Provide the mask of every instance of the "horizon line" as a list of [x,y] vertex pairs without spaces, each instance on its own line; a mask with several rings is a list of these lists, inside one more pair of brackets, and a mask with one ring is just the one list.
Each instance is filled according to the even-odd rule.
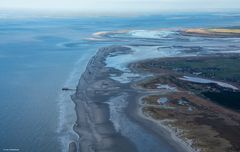
[[182,15],[186,13],[190,14],[203,13],[201,14],[208,13],[233,13],[231,14],[237,13],[237,15],[240,15],[240,12],[238,8],[220,9],[214,9],[194,10],[188,9],[182,10],[180,9],[170,10],[148,11],[130,11],[126,12],[122,11],[92,11],[62,10],[53,10],[37,9],[39,10],[33,9],[1,9],[0,7],[0,18],[1,18],[7,17],[5,18],[17,17],[60,17],[58,18],[65,17],[82,17],[86,16],[87,17],[116,17],[114,16],[121,17],[125,17],[130,16],[128,17],[135,16],[146,16],[153,15],[151,16],[165,14]]

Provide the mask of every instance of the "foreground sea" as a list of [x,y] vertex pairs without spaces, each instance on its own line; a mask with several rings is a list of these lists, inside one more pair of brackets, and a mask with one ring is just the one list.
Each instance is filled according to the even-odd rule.
[[76,119],[74,105],[70,97],[75,91],[63,92],[62,87],[76,88],[78,81],[90,58],[97,52],[98,48],[111,45],[118,44],[118,42],[102,41],[91,41],[91,37],[93,33],[101,31],[111,31],[129,29],[139,30],[156,29],[164,29],[169,28],[173,29],[186,28],[211,27],[230,27],[240,25],[240,14],[236,13],[195,13],[193,14],[166,14],[150,16],[110,17],[69,17],[65,18],[49,17],[34,17],[28,18],[2,17],[0,21],[0,151],[5,151],[13,149],[26,152],[52,152],[67,151],[68,143],[72,140],[77,140],[77,135],[72,131],[72,127]]

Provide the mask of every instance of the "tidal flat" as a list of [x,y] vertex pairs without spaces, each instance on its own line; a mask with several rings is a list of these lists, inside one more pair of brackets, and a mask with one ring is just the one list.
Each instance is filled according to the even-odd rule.
[[[77,147],[82,151],[157,151],[161,150],[176,152],[180,151],[195,152],[236,152],[240,150],[239,136],[240,116],[237,101],[239,97],[239,56],[238,52],[239,48],[238,39],[234,38],[229,40],[230,33],[226,39],[220,36],[218,38],[199,35],[191,35],[185,36],[182,32],[169,30],[165,31],[152,31],[144,37],[148,31],[141,30],[137,31],[123,30],[124,31],[99,32],[93,36],[98,38],[98,40],[125,40],[124,45],[117,45],[101,48],[89,63],[79,82],[76,93],[72,96],[75,103],[78,118],[74,127],[80,138],[78,142],[72,142],[71,147]],[[237,99],[227,98],[226,93],[232,94]],[[224,98],[218,97],[219,94],[225,97],[225,103],[219,100]],[[208,41],[213,41],[210,46]],[[231,99],[233,102],[226,102]]]
[[[221,62],[225,59],[219,55],[224,54],[238,57],[240,40],[235,34],[225,35],[219,35],[184,34],[184,30],[191,29],[222,29],[226,27],[235,28],[239,27],[239,13],[230,12],[226,13],[210,13],[202,13],[162,14],[150,16],[106,17],[76,17],[67,18],[43,17],[19,18],[0,16],[0,35],[1,39],[0,46],[0,96],[1,100],[0,105],[1,117],[0,130],[0,149],[41,152],[46,151],[54,152],[79,151],[83,148],[87,151],[128,151],[153,152],[166,151],[170,152],[181,151],[186,151],[187,143],[183,149],[182,141],[169,127],[162,125],[163,119],[154,119],[143,114],[142,106],[158,106],[167,110],[175,109],[170,106],[171,96],[167,97],[163,94],[182,90],[172,83],[166,84],[156,84],[156,88],[143,88],[136,85],[140,82],[153,79],[162,74],[131,68],[132,64],[139,63],[144,60],[151,59],[177,58],[177,60],[190,58],[211,57],[218,55],[212,62],[206,62],[201,66],[207,66],[217,60]],[[205,71],[214,71],[201,74],[204,68],[199,71],[175,73],[176,81],[180,83],[179,78],[190,77],[194,80],[204,79],[221,82],[239,88],[237,81],[239,73],[236,69],[239,65],[237,60],[226,63],[225,74],[211,77],[214,73],[221,74],[219,68],[210,68]],[[189,91],[208,101],[232,111],[238,112],[233,103],[240,103],[225,100],[222,96],[233,99],[238,102],[238,92],[229,90],[207,94],[201,91],[195,92],[188,87]],[[97,60],[95,68],[88,66],[94,70],[84,76],[76,89],[80,77],[86,69],[89,60],[95,55],[102,55],[98,51],[108,51],[100,61],[96,56],[91,61]],[[201,89],[198,84],[187,81],[181,81],[183,87],[186,83]],[[212,90],[219,87],[215,84],[203,84],[207,87],[213,85]],[[187,103],[183,99],[178,102],[183,105]],[[189,112],[195,110],[192,108],[185,109]],[[141,98],[145,102],[138,102]]]

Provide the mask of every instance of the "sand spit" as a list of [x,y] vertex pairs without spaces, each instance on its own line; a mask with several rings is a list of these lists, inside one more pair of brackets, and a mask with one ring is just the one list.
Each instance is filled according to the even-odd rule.
[[181,31],[183,35],[201,36],[214,37],[239,37],[240,35],[240,29],[236,28],[238,29],[222,28],[215,28],[209,29],[198,28],[194,29],[188,29]]
[[[117,152],[128,151],[136,151],[135,147],[129,140],[117,133],[112,123],[109,119],[109,112],[108,105],[109,104],[105,103],[107,98],[118,91],[119,87],[116,87],[111,79],[108,79],[108,68],[105,68],[105,64],[104,62],[109,53],[118,50],[128,50],[127,48],[122,47],[104,48],[99,50],[97,54],[92,58],[87,66],[86,71],[82,75],[79,82],[76,93],[72,97],[76,107],[75,108],[77,115],[77,119],[76,123],[74,127],[75,132],[79,135],[79,141],[75,141],[75,143],[71,143],[70,148],[71,152],[78,151],[84,152],[107,151]],[[77,146],[79,148],[73,148]]]
[[[79,136],[79,141],[72,142],[69,146],[69,151],[74,152],[78,151],[85,152],[102,152],[100,151],[108,152],[130,152],[139,151],[139,147],[134,144],[134,142],[123,136],[115,127],[110,117],[109,107],[109,103],[113,97],[116,97],[124,93],[129,97],[125,99],[130,103],[126,112],[131,119],[144,128],[147,133],[157,137],[157,140],[165,140],[171,152],[178,152],[183,151],[190,152],[189,148],[183,142],[179,142],[180,139],[172,138],[172,132],[163,127],[153,126],[136,111],[139,111],[137,96],[146,94],[145,93],[131,87],[134,82],[125,83],[121,83],[110,78],[112,74],[118,75],[122,72],[111,67],[106,67],[105,61],[108,56],[115,53],[117,56],[119,52],[127,54],[131,52],[130,48],[119,46],[113,46],[100,49],[96,55],[92,58],[87,66],[86,71],[82,74],[76,92],[72,97],[73,100],[76,106],[75,108],[77,116],[77,120],[74,129]],[[154,149],[156,152],[162,149]],[[158,134],[154,133],[157,129]],[[132,108],[130,111],[129,108]]]

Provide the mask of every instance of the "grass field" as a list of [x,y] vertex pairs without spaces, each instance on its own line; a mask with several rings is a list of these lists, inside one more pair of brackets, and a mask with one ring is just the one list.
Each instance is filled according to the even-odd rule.
[[221,80],[236,81],[240,81],[240,57],[199,57],[197,58],[171,58],[155,61],[158,62],[153,64],[157,65],[162,67],[160,68],[175,70],[186,73],[195,74],[196,74],[203,77],[209,78],[213,78]]

